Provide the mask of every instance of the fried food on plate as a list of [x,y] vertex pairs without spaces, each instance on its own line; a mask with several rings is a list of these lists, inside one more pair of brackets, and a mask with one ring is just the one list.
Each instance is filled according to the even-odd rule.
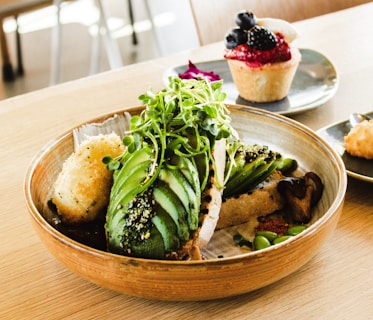
[[353,127],[345,138],[344,137],[346,151],[353,156],[369,159],[373,159],[373,120],[365,120]]

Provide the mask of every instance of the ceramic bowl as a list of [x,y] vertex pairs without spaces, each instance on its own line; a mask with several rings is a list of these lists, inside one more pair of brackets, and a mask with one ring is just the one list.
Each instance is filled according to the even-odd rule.
[[[238,295],[266,286],[287,276],[301,267],[317,253],[336,227],[343,205],[347,182],[347,178],[343,162],[333,149],[310,129],[286,117],[257,109],[242,106],[228,105],[231,111],[232,123],[245,142],[266,144],[271,148],[297,159],[300,169],[315,172],[321,177],[325,186],[322,198],[315,208],[312,225],[300,234],[285,242],[259,251],[226,254],[222,257],[211,257],[207,260],[199,261],[170,261],[133,258],[109,253],[73,239],[56,229],[53,224],[54,213],[48,205],[51,187],[60,171],[64,160],[73,152],[73,143],[72,130],[52,141],[34,158],[27,172],[25,182],[25,195],[33,226],[47,249],[68,268],[80,276],[100,286],[123,294],[151,299],[174,301],[189,301],[208,300]],[[114,114],[110,114],[88,122],[101,122]],[[133,114],[139,113],[141,107],[125,109]]]

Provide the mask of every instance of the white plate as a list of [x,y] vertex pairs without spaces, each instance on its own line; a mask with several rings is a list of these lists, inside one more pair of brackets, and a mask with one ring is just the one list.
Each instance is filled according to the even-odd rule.
[[[295,114],[318,107],[324,104],[334,96],[338,86],[338,79],[336,70],[332,63],[323,55],[316,51],[308,49],[300,49],[302,59],[296,73],[288,95],[284,100],[268,103],[256,103],[250,102],[240,97],[232,79],[227,62],[223,59],[219,60],[196,63],[192,61],[197,67],[204,71],[213,71],[219,75],[224,80],[223,89],[227,94],[226,103],[233,104],[238,104],[256,107],[269,111],[285,115]],[[186,71],[188,67],[187,64],[173,67],[166,71],[163,80],[167,86],[169,76],[175,76]]]
[[[348,134],[351,128],[351,123],[347,120],[341,122],[327,126],[317,131],[317,133],[329,143],[339,154],[344,162],[346,169],[348,175],[357,179],[373,183],[373,160],[367,160],[363,158],[355,157],[351,156],[345,151],[344,142],[344,136]],[[366,114],[373,118],[373,112],[371,112]]]

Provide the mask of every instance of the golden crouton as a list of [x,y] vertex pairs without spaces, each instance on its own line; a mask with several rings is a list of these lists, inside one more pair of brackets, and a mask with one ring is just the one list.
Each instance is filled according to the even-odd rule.
[[108,205],[112,181],[112,172],[108,170],[106,166],[102,161],[104,157],[109,155],[115,157],[123,153],[124,149],[121,139],[114,132],[113,134],[101,135],[90,137],[80,145],[74,153],[64,162],[62,170],[57,179],[53,187],[52,201],[57,206],[57,211],[64,223],[74,224],[92,221],[98,217]]

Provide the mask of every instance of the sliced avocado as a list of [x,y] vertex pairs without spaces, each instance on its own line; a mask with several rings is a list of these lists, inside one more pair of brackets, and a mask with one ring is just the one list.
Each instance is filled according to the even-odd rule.
[[158,181],[153,191],[153,199],[170,215],[177,227],[178,235],[181,241],[187,241],[189,238],[189,229],[187,219],[187,214],[185,209],[183,205],[177,195],[162,181]]
[[[235,156],[234,160],[233,161],[234,163],[229,174],[229,178],[233,177],[236,174],[240,172],[243,168],[246,162],[245,159],[245,152],[241,151],[241,152],[238,151]],[[227,157],[227,162],[226,169],[228,169],[230,167],[231,163],[231,161],[229,157]],[[225,172],[225,176],[227,173],[229,172]]]
[[107,235],[108,245],[110,250],[120,250],[121,244],[123,237],[123,233],[126,228],[126,219],[130,213],[128,210],[128,204],[139,194],[143,191],[143,187],[142,183],[146,180],[149,174],[149,168],[151,164],[151,160],[143,160],[148,157],[149,147],[146,152],[140,150],[136,151],[131,155],[123,166],[114,177],[114,181],[110,196],[109,206],[107,211],[105,229]]
[[250,177],[245,185],[246,190],[249,190],[255,188],[260,182],[264,181],[267,177],[271,175],[276,168],[277,166],[277,161],[274,160],[272,161],[262,165],[255,170],[255,172],[252,177]]
[[241,176],[242,177],[237,177],[240,179],[234,179],[237,183],[234,187],[232,191],[236,194],[239,194],[246,191],[249,191],[249,187],[251,186],[252,182],[256,180],[257,176],[258,177],[266,171],[268,167],[266,162],[258,159],[255,164],[249,167],[245,165],[244,170],[246,167],[247,171],[242,171]]
[[198,171],[198,175],[200,183],[201,189],[203,191],[207,184],[208,178],[209,178],[210,164],[210,160],[207,152],[206,152],[202,154],[199,154],[193,158],[195,158],[195,163]]
[[177,251],[180,247],[180,242],[176,232],[178,232],[176,224],[170,216],[161,206],[157,205],[155,210],[157,214],[151,219],[153,223],[161,234],[163,238],[164,246],[166,252]]
[[185,177],[178,168],[173,169],[169,169],[163,168],[160,173],[159,178],[166,183],[171,190],[177,195],[184,206],[188,216],[189,229],[193,230],[197,230],[198,226],[198,218],[200,207],[200,200],[197,196],[193,188]]
[[126,224],[126,220],[130,214],[128,207],[129,203],[141,192],[141,185],[137,185],[130,190],[126,190],[123,196],[118,200],[118,204],[116,207],[115,205],[109,206],[106,217],[106,221],[105,228],[107,237],[107,241],[111,252],[113,248],[119,248],[122,246],[122,242],[124,230],[128,228]]
[[239,172],[234,176],[229,179],[225,186],[224,195],[225,197],[229,197],[239,193],[239,190],[243,189],[242,188],[242,186],[245,182],[253,173],[256,169],[256,168],[265,163],[264,157],[260,157],[255,160],[251,162],[246,164],[241,171],[242,172]]
[[[110,223],[112,219],[119,207],[124,207],[141,191],[142,187],[142,183],[148,176],[148,172],[150,161],[147,161],[142,163],[138,166],[134,168],[129,172],[127,172],[127,176],[123,176],[123,180],[127,182],[125,187],[118,189],[116,187],[116,183],[122,183],[114,178],[114,183],[110,197],[109,207],[107,213],[107,223],[111,224]],[[120,192],[114,192],[114,190],[118,190]]]
[[150,237],[144,240],[139,243],[132,243],[131,247],[131,251],[128,255],[142,258],[155,259],[164,259],[165,255],[165,249],[162,235],[154,225],[150,230]]
[[193,159],[185,158],[180,158],[178,162],[178,166],[181,172],[188,181],[193,188],[197,196],[201,193],[200,186],[200,182],[197,169],[195,163]]
[[135,151],[127,157],[120,170],[116,171],[113,176],[114,178],[114,184],[112,189],[112,193],[116,194],[131,177],[131,170],[135,169],[142,163],[148,163],[150,164],[154,156],[152,152],[151,148],[147,147],[148,148],[143,148]]
[[[151,206],[152,200],[150,192],[140,193],[132,197],[131,191],[128,195],[129,202],[121,207],[117,208],[111,221],[106,223],[106,232],[108,243],[108,247],[109,251],[122,254],[140,257],[159,257],[158,254],[164,255],[164,242],[161,234],[151,221],[154,211]],[[152,251],[154,251],[154,256],[152,256]]]

